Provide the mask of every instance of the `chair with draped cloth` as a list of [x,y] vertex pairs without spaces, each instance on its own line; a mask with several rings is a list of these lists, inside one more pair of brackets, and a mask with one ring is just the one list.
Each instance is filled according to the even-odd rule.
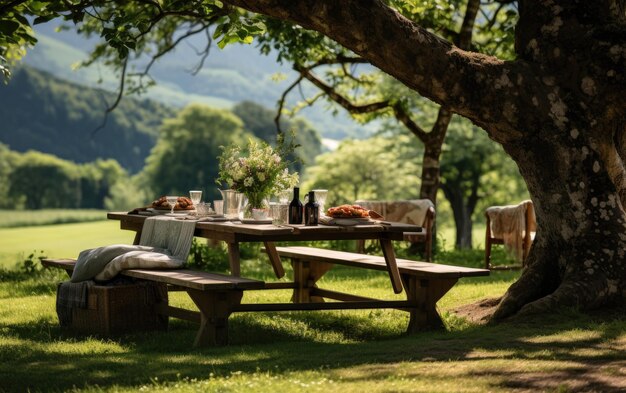
[[501,206],[493,206],[486,209],[486,231],[485,254],[485,268],[488,269],[495,267],[491,264],[491,252],[493,244],[502,244],[508,254],[512,256],[521,266],[510,266],[515,267],[525,266],[525,261],[528,255],[536,230],[536,220],[532,201],[528,200],[515,205]]
[[[432,201],[428,199],[420,199],[416,200],[403,200],[387,201],[365,200],[358,200],[355,203],[369,210],[374,210],[383,216],[385,220],[389,221],[406,223],[420,226],[423,228],[422,232],[404,233],[404,240],[410,242],[412,246],[418,243],[424,243],[424,257],[426,261],[432,261],[432,249],[433,233],[432,233],[435,217],[435,207]],[[365,249],[365,241],[360,239],[357,243],[357,251],[363,253]]]

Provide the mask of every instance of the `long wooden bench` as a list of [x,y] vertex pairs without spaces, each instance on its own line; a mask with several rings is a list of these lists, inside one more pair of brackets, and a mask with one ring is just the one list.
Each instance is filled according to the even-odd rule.
[[[140,280],[144,280],[166,284],[169,290],[181,290],[186,291],[200,311],[193,311],[163,304],[157,306],[157,312],[164,316],[199,322],[200,326],[194,342],[194,346],[225,345],[228,341],[228,318],[241,302],[244,290],[259,289],[265,289],[264,281],[185,269],[163,270],[132,269],[121,271],[121,275]],[[45,259],[41,261],[44,266],[65,269],[71,277],[76,261],[72,259]]]
[[[337,251],[308,247],[277,247],[276,252],[282,257],[290,258],[293,266],[295,287],[292,299],[294,303],[316,303],[323,302],[325,298],[354,303],[354,307],[347,303],[344,308],[364,308],[359,306],[360,301],[375,306],[377,301],[383,304],[393,302],[387,301],[379,301],[370,298],[323,289],[317,286],[318,280],[336,264],[375,270],[387,271],[387,267],[384,257]],[[408,300],[399,308],[410,313],[410,319],[407,332],[412,333],[420,330],[443,327],[443,322],[436,309],[436,302],[447,293],[460,278],[465,277],[485,276],[489,275],[489,270],[445,265],[401,259],[396,260]]]

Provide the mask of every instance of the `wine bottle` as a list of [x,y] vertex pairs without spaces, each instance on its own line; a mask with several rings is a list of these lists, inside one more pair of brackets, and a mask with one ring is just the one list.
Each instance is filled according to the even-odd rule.
[[299,188],[294,186],[294,197],[289,206],[289,216],[288,218],[289,224],[302,224],[303,220],[303,205],[299,199]]
[[319,204],[315,200],[315,196],[313,191],[308,192],[308,201],[304,207],[304,220],[306,226],[314,226],[318,225],[319,217]]

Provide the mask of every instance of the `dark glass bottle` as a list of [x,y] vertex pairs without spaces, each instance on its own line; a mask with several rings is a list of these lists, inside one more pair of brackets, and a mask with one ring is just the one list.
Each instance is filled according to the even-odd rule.
[[318,225],[319,217],[319,204],[315,200],[315,196],[313,191],[308,192],[308,201],[304,207],[304,220],[306,226],[314,226]]
[[303,220],[303,205],[299,199],[299,188],[294,186],[294,197],[289,206],[289,224],[302,224]]

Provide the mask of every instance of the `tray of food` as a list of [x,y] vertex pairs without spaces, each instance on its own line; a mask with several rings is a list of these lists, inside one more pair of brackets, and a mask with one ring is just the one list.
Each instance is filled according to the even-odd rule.
[[366,209],[359,205],[350,205],[347,204],[329,208],[326,212],[326,218],[320,220],[322,224],[333,225],[351,226],[356,225],[366,225],[374,223],[374,219],[382,219],[383,217],[375,211]]

